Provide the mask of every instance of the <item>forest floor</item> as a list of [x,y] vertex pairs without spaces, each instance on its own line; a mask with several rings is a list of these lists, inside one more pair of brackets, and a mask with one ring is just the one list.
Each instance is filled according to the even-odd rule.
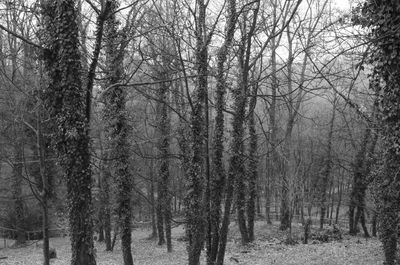
[[[227,265],[239,264],[254,265],[318,265],[374,265],[383,263],[383,257],[380,243],[376,238],[368,239],[344,235],[342,240],[325,243],[311,241],[307,244],[302,244],[299,238],[299,244],[289,245],[282,243],[287,237],[287,233],[279,231],[277,224],[269,225],[261,221],[256,223],[256,232],[257,238],[255,242],[249,246],[244,247],[240,246],[240,235],[236,225],[232,224],[225,261]],[[166,253],[166,246],[158,246],[156,242],[148,239],[150,231],[146,229],[136,229],[133,233],[133,245],[134,265],[185,265],[187,256],[185,246],[186,242],[181,240],[185,234],[182,226],[173,229],[173,253]],[[20,248],[6,248],[0,249],[0,257],[7,257],[7,259],[0,259],[0,265],[42,265],[42,251],[35,241],[30,244]],[[70,265],[70,243],[68,237],[63,238],[51,238],[51,246],[57,250],[57,258],[50,261],[52,265]],[[122,265],[122,255],[119,245],[116,245],[114,252],[106,252],[104,244],[96,242],[95,246],[97,250],[97,265]],[[301,233],[301,227],[294,226],[293,230],[294,238]],[[201,263],[205,265],[205,258],[203,254]]]

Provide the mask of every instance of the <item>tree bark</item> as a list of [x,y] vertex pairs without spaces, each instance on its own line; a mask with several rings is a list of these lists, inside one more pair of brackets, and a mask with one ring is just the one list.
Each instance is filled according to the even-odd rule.
[[380,131],[383,141],[383,164],[379,171],[374,177],[374,181],[379,212],[380,229],[381,229],[380,235],[384,246],[385,260],[385,265],[390,265],[399,264],[396,257],[398,228],[399,223],[398,216],[400,209],[399,197],[400,183],[398,176],[400,165],[400,135],[399,131],[400,123],[400,64],[399,62],[400,38],[398,34],[392,34],[398,32],[396,19],[400,16],[400,2],[395,0],[381,1],[373,1],[369,0],[364,3],[361,12],[362,16],[370,30],[368,37],[372,40],[380,40],[373,43],[368,59],[373,63],[374,67],[370,79],[370,83],[376,94],[379,95],[376,102],[379,125],[377,127]]
[[224,143],[224,117],[225,95],[227,87],[225,69],[225,65],[232,43],[237,19],[236,14],[236,0],[229,0],[227,8],[227,22],[225,30],[226,34],[224,42],[218,51],[217,60],[217,79],[215,103],[216,107],[215,126],[213,144],[214,153],[213,159],[214,173],[211,180],[210,191],[210,215],[211,237],[211,242],[207,254],[207,264],[210,265],[223,263],[225,251],[226,237],[228,226],[230,213],[230,209],[232,197],[228,195],[232,193],[232,184],[227,188],[227,197],[225,203],[224,224],[221,220],[221,205],[225,183],[225,173],[223,159]]
[[372,157],[374,152],[377,140],[377,134],[372,132],[371,127],[366,127],[361,147],[359,151],[356,156],[354,166],[354,173],[352,189],[350,196],[349,214],[349,218],[350,234],[354,235],[358,233],[358,223],[361,219],[365,237],[369,237],[368,230],[365,229],[365,222],[364,218],[365,214],[365,204],[366,191],[368,187],[369,181],[367,180],[371,170],[372,165],[374,162]]
[[161,177],[159,174],[158,178],[157,193],[156,219],[157,227],[158,241],[157,245],[161,245],[165,244],[164,227],[164,223],[163,204],[164,204],[163,199],[164,201],[163,194],[163,189],[161,181]]
[[12,193],[14,204],[15,227],[16,233],[16,239],[15,244],[16,246],[20,245],[25,244],[26,240],[24,225],[24,207],[22,195],[23,173],[23,151],[22,132],[20,125],[15,125],[17,138],[14,144],[14,155],[12,179]]
[[323,229],[324,223],[325,222],[326,206],[327,201],[326,194],[328,183],[332,169],[332,145],[333,139],[334,125],[336,109],[336,94],[333,105],[333,107],[332,114],[329,127],[329,130],[327,142],[327,150],[324,170],[322,174],[322,179],[320,194],[320,203],[321,207],[320,218],[320,229]]
[[[158,192],[158,207],[160,207],[158,212],[161,216],[158,221],[159,245],[163,244],[164,237],[163,232],[163,223],[165,226],[165,233],[168,252],[172,252],[171,229],[171,219],[172,215],[171,210],[171,194],[169,190],[170,183],[169,162],[169,145],[170,123],[168,112],[168,97],[169,85],[166,83],[161,83],[158,92],[158,105],[157,118],[159,139],[158,146],[158,150],[160,157]],[[169,63],[166,58],[163,58],[160,66],[162,69],[157,70],[156,74],[160,80],[167,80],[168,73],[161,70],[169,68]]]
[[125,33],[123,36],[118,30],[118,23],[115,12],[118,7],[117,1],[113,0],[110,4],[110,14],[107,18],[105,25],[106,43],[106,77],[108,88],[103,97],[105,104],[103,112],[103,116],[106,123],[105,129],[108,141],[108,147],[110,150],[110,166],[113,170],[116,184],[117,192],[116,200],[117,204],[118,220],[121,233],[121,241],[122,253],[124,265],[133,265],[133,260],[131,248],[131,241],[132,207],[131,202],[133,181],[133,177],[131,172],[130,153],[130,145],[129,141],[130,129],[128,124],[126,110],[127,92],[123,87],[115,85],[123,80],[124,69],[123,60],[125,53],[125,49],[128,43]]
[[188,265],[198,265],[200,262],[200,256],[205,237],[206,227],[206,219],[205,212],[207,205],[205,193],[206,185],[207,181],[203,167],[204,166],[205,134],[205,108],[204,104],[207,96],[208,82],[208,48],[206,26],[206,4],[204,0],[196,0],[196,26],[195,35],[196,37],[195,66],[198,77],[197,77],[191,116],[191,147],[192,153],[190,161],[190,166],[187,173],[187,193],[185,197],[186,215],[186,230],[188,238]]
[[[112,228],[111,221],[111,207],[110,189],[112,178],[111,174],[108,167],[110,163],[106,162],[105,161],[106,164],[101,173],[102,177],[101,202],[102,205],[104,210],[104,214],[102,217],[103,224],[104,230],[105,243],[106,247],[106,251],[112,251],[111,232]],[[107,156],[105,151],[103,158],[104,160],[108,160],[110,156]]]
[[247,176],[248,182],[248,195],[247,208],[248,230],[248,237],[250,242],[254,241],[254,228],[256,204],[257,190],[258,165],[257,150],[257,142],[258,142],[256,129],[255,124],[255,109],[256,105],[257,93],[258,89],[257,84],[253,84],[253,89],[249,105],[249,111],[250,111],[248,119],[249,141],[249,160]]
[[[42,205],[42,222],[43,244],[43,254],[44,260],[43,265],[50,265],[49,240],[50,235],[49,232],[49,225],[48,200],[50,196],[50,176],[49,163],[51,166],[51,162],[46,160],[49,156],[49,151],[46,147],[50,143],[49,139],[44,137],[43,131],[42,118],[42,105],[37,112],[37,135],[36,141],[38,153],[39,163],[39,170],[42,184],[40,188],[40,201]],[[46,167],[46,163],[48,164]]]
[[156,213],[156,206],[154,194],[154,180],[153,165],[153,161],[151,161],[151,163],[149,167],[150,185],[150,186],[148,189],[148,194],[150,202],[150,209],[151,219],[152,229],[152,233],[150,236],[151,239],[156,239],[157,237],[157,232]]
[[[232,155],[230,161],[230,166],[229,173],[231,179],[234,179],[236,196],[236,201],[238,224],[241,235],[242,243],[244,245],[250,243],[248,228],[246,222],[246,189],[245,184],[246,172],[244,160],[244,146],[243,142],[244,138],[244,122],[246,115],[246,110],[249,82],[250,64],[251,48],[253,35],[255,31],[260,6],[260,2],[257,1],[251,18],[249,18],[247,13],[243,14],[243,32],[239,46],[239,52],[238,56],[239,66],[239,72],[238,83],[235,88],[232,89],[233,103],[233,108],[232,129],[231,133],[232,137],[231,148]],[[246,26],[248,18],[251,22],[249,27]]]
[[56,144],[60,159],[60,163],[67,177],[67,192],[70,209],[69,215],[72,250],[71,265],[96,265],[93,248],[93,227],[91,213],[92,208],[91,191],[91,173],[88,129],[89,131],[89,119],[86,115],[86,107],[85,96],[81,78],[81,58],[79,52],[78,27],[76,23],[77,13],[75,7],[75,1],[69,0],[61,1],[43,1],[44,22],[49,39],[44,56],[47,71],[50,78],[50,84],[45,93],[45,104],[51,116],[57,123]]

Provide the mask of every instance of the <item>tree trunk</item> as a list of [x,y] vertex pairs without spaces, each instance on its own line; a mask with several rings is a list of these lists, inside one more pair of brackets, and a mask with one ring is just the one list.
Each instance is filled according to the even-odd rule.
[[358,222],[360,214],[360,210],[358,210],[358,214],[356,214],[356,209],[361,206],[359,205],[364,199],[363,193],[364,187],[365,169],[364,171],[365,166],[365,162],[367,153],[367,147],[369,139],[371,135],[371,131],[368,126],[365,130],[363,140],[360,145],[361,147],[356,156],[353,169],[354,174],[353,179],[352,190],[350,195],[349,214],[349,231],[351,235],[356,235],[357,231]]
[[208,43],[206,43],[207,30],[206,23],[206,4],[204,0],[196,0],[196,49],[195,56],[196,60],[195,65],[198,77],[197,77],[191,116],[191,148],[192,154],[189,169],[187,173],[188,184],[187,193],[185,200],[186,208],[186,230],[188,238],[188,265],[199,265],[200,261],[200,256],[205,236],[207,219],[206,221],[205,211],[207,207],[207,203],[205,193],[207,180],[203,169],[204,165],[205,137],[205,100],[207,96],[208,84]]
[[96,265],[93,248],[93,227],[91,213],[92,206],[91,193],[91,173],[89,143],[89,123],[90,117],[87,117],[86,94],[82,86],[81,73],[81,63],[79,51],[78,28],[76,21],[75,1],[69,0],[62,1],[43,1],[44,21],[46,28],[46,32],[49,36],[48,49],[44,56],[47,71],[49,75],[50,84],[45,93],[45,102],[52,118],[56,121],[58,130],[55,137],[61,165],[67,177],[67,192],[70,209],[69,215],[72,250],[71,265]]
[[370,0],[365,2],[361,11],[363,18],[368,20],[369,33],[368,37],[372,39],[380,39],[373,44],[373,49],[369,54],[368,58],[374,65],[370,79],[370,83],[377,96],[375,104],[377,107],[378,124],[377,128],[382,137],[383,143],[383,164],[378,173],[374,177],[374,182],[378,199],[377,202],[379,211],[380,227],[381,231],[380,235],[384,246],[385,258],[385,264],[390,265],[399,264],[396,257],[398,229],[399,222],[398,217],[400,210],[400,199],[399,195],[400,185],[400,181],[398,177],[400,165],[400,136],[399,132],[400,124],[400,91],[399,87],[400,81],[399,47],[400,39],[398,34],[392,34],[397,25],[396,19],[400,16],[399,1],[392,0],[386,1],[374,1]]
[[[14,146],[13,176],[12,188],[14,204],[15,227],[16,233],[16,239],[15,244],[16,246],[21,245],[26,243],[26,237],[24,227],[24,207],[22,195],[23,173],[23,152],[22,131],[17,129],[16,135],[19,135]],[[15,127],[20,128],[17,124]]]
[[248,120],[249,136],[250,140],[249,147],[249,162],[247,171],[248,187],[247,215],[248,221],[248,238],[250,242],[254,241],[254,232],[255,212],[256,208],[255,201],[257,197],[257,178],[258,174],[257,169],[258,169],[257,148],[257,135],[255,125],[255,111],[257,95],[258,89],[257,84],[253,84],[253,88],[252,95],[249,105],[249,111],[250,111]]
[[110,150],[110,167],[114,170],[117,193],[116,200],[117,204],[118,220],[121,233],[121,243],[124,265],[133,265],[133,259],[131,249],[131,240],[132,208],[131,201],[132,195],[133,177],[131,172],[130,153],[130,141],[129,139],[130,131],[127,119],[126,109],[127,93],[124,87],[115,85],[123,79],[124,71],[123,59],[125,54],[125,48],[129,42],[126,38],[126,35],[120,35],[118,29],[118,23],[115,12],[118,7],[118,2],[114,0],[110,2],[110,14],[107,18],[105,26],[106,38],[106,77],[108,88],[104,93],[103,97],[105,104],[103,111],[103,116],[106,123],[105,130],[108,141],[108,146]]
[[210,220],[211,240],[207,254],[207,264],[212,265],[223,262],[225,251],[226,237],[228,226],[232,196],[227,196],[232,193],[233,186],[228,184],[227,195],[225,205],[225,213],[221,223],[221,205],[226,180],[223,159],[224,143],[224,119],[225,95],[227,87],[225,71],[225,65],[232,43],[235,30],[236,18],[236,0],[229,0],[227,8],[227,14],[226,37],[223,44],[218,51],[217,60],[217,79],[215,103],[216,107],[215,126],[213,142],[213,148],[214,152],[213,161],[214,171],[210,183]]
[[334,179],[333,177],[330,191],[331,206],[330,204],[329,224],[330,225],[332,225],[333,217],[333,212],[335,200],[335,192]]
[[[157,113],[159,141],[158,144],[158,150],[160,157],[158,192],[158,207],[160,207],[157,214],[161,214],[158,221],[159,242],[157,243],[160,245],[164,243],[163,224],[165,225],[165,232],[168,252],[172,252],[171,229],[171,194],[169,190],[170,183],[169,176],[169,146],[170,122],[168,112],[168,96],[169,87],[167,83],[161,83],[158,92],[158,102]],[[169,63],[167,58],[162,58],[162,63],[160,69],[156,70],[156,76],[158,76],[160,80],[166,80],[168,77],[168,73],[163,71],[163,69],[167,69]]]
[[149,167],[150,182],[150,186],[148,190],[148,194],[150,202],[150,209],[151,219],[152,229],[152,233],[150,236],[151,239],[156,239],[157,237],[157,232],[156,213],[156,206],[154,194],[154,180],[153,165],[153,161],[152,161]]
[[335,94],[335,99],[334,99],[332,115],[330,122],[328,137],[327,144],[327,150],[325,168],[323,173],[322,174],[322,180],[320,194],[321,203],[320,224],[320,229],[323,229],[324,224],[325,220],[326,208],[326,201],[327,203],[326,192],[328,183],[332,169],[332,142],[335,117],[336,109],[336,101],[337,99]]
[[268,224],[272,224],[270,213],[271,199],[269,178],[267,176],[267,182],[265,186],[264,185],[265,195],[265,208],[266,220]]
[[260,193],[263,191],[259,189],[263,189],[262,188],[260,185],[260,183],[257,183],[257,187],[256,200],[256,212],[258,217],[261,217],[262,216],[261,203]]
[[398,263],[396,263],[397,257],[397,243],[398,231],[397,227],[398,223],[398,218],[397,213],[393,210],[393,206],[390,198],[388,201],[383,201],[385,206],[380,212],[380,216],[381,220],[380,221],[383,225],[381,228],[381,232],[380,236],[383,244],[385,259],[385,265],[394,265]]
[[342,178],[340,183],[338,183],[338,201],[336,209],[335,225],[336,224],[338,224],[338,222],[340,210],[342,200],[343,186],[342,181],[343,183],[343,178]]
[[373,210],[372,226],[372,236],[375,237],[377,236],[377,214],[376,210]]
[[364,207],[357,209],[361,212],[360,215],[360,220],[362,228],[363,228],[364,234],[365,237],[368,238],[370,237],[367,226],[366,227],[365,212]]
[[104,240],[104,227],[102,221],[103,220],[99,220],[99,228],[98,226],[99,231],[99,235],[98,242],[104,242],[105,238]]
[[231,154],[229,174],[233,177],[235,183],[236,201],[238,224],[241,235],[241,240],[243,245],[250,243],[248,228],[246,224],[246,219],[245,215],[246,211],[246,185],[245,187],[246,172],[244,160],[244,124],[246,116],[246,108],[249,83],[250,65],[250,59],[252,39],[254,34],[258,17],[258,13],[260,6],[260,2],[257,0],[251,19],[246,13],[243,16],[244,25],[250,20],[250,25],[243,28],[238,57],[239,65],[239,73],[238,82],[235,88],[232,89],[233,103],[233,112],[231,137],[232,136],[231,148],[232,156]]
[[[102,176],[102,181],[101,198],[102,202],[101,203],[104,211],[104,215],[102,216],[102,220],[103,224],[106,249],[106,251],[112,251],[111,232],[112,228],[111,221],[111,213],[110,190],[110,182],[112,177],[110,173],[109,168],[107,168],[109,164],[108,165],[108,161],[103,169],[101,174]],[[103,159],[108,160],[110,156],[104,155]],[[106,151],[105,154],[107,153]]]
[[48,200],[50,192],[50,187],[49,183],[50,177],[49,166],[46,166],[46,161],[48,165],[52,163],[46,160],[49,156],[49,151],[46,147],[50,143],[49,139],[46,139],[47,144],[44,143],[45,139],[43,134],[42,117],[42,109],[40,108],[37,112],[37,139],[36,139],[39,161],[39,169],[41,180],[42,185],[40,188],[40,198],[42,206],[42,222],[43,244],[43,254],[44,260],[43,265],[50,265],[49,240],[49,223],[48,204]]
[[[276,120],[277,106],[277,91],[278,87],[277,70],[276,50],[279,40],[278,42],[274,36],[271,40],[271,76],[272,80],[271,89],[271,103],[268,110],[269,116],[269,124],[271,129],[269,137],[270,138],[265,140],[270,143],[270,148],[271,150],[269,155],[267,155],[266,162],[266,172],[265,179],[266,177],[265,192],[265,200],[266,218],[268,224],[272,224],[270,215],[272,193],[273,188],[274,190],[274,185],[278,179],[277,176],[277,170],[279,161],[277,149],[278,144],[277,141],[277,129],[278,129]],[[277,20],[277,5],[274,5],[273,12],[273,18],[274,24]],[[274,35],[275,33],[275,27],[273,27],[271,34]],[[273,194],[277,195],[277,191]],[[275,203],[275,207],[277,207],[276,202]]]
[[[162,245],[165,243],[164,230],[164,224],[163,205],[163,199],[164,201],[163,194],[163,189],[162,184],[160,180],[158,180],[157,191],[157,204],[156,208],[157,214],[156,213],[157,227],[158,241],[158,245]],[[160,178],[160,176],[157,177]]]

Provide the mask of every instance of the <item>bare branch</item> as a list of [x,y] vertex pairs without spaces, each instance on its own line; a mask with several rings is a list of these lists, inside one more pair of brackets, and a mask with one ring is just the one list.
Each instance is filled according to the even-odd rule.
[[4,30],[5,31],[10,34],[26,43],[42,50],[44,49],[43,47],[36,43],[15,32],[0,24],[0,29]]

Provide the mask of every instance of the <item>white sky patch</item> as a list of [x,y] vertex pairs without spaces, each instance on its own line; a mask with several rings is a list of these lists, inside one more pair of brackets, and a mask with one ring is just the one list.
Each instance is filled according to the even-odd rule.
[[334,7],[335,7],[341,10],[350,10],[351,2],[350,4],[351,0],[334,0],[332,1],[334,5]]

